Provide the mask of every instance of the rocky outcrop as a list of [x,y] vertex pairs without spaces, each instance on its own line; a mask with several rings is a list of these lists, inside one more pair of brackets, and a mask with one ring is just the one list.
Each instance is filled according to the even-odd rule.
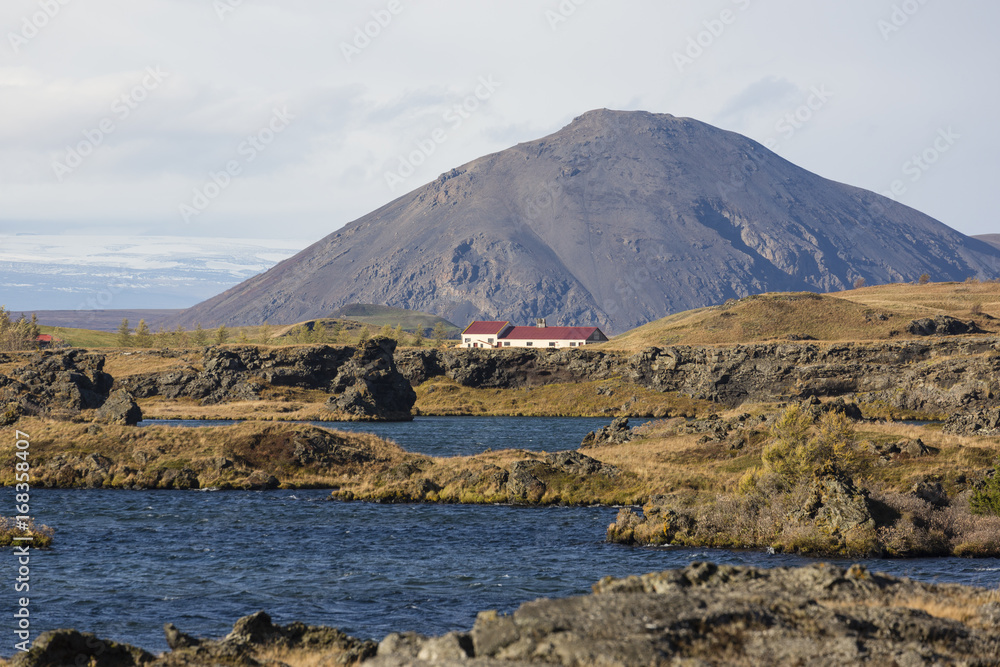
[[[874,574],[859,566],[844,569],[823,564],[800,568],[763,569],[695,563],[684,569],[598,582],[592,595],[556,600],[543,599],[527,603],[508,616],[492,612],[480,612],[471,631],[430,638],[412,634],[391,634],[380,643],[377,656],[370,664],[380,667],[471,664],[641,665],[664,664],[733,665],[788,664],[833,665],[858,664],[993,664],[1000,649],[1000,606],[995,595],[981,589],[927,584]],[[969,613],[963,622],[925,612],[940,603]]]
[[68,665],[98,665],[102,667],[138,667],[151,664],[155,657],[143,649],[98,638],[94,634],[72,630],[55,630],[42,633],[35,641],[29,651],[17,654],[11,661],[12,667],[62,667]]
[[17,405],[23,413],[56,416],[82,410],[99,408],[107,399],[113,383],[112,377],[104,372],[105,356],[87,353],[81,350],[50,351],[29,355],[25,363],[8,376],[0,374],[0,404]]
[[28,653],[18,655],[12,662],[13,667],[57,667],[86,664],[96,667],[200,667],[206,665],[226,665],[232,667],[258,667],[266,664],[275,665],[274,656],[287,652],[308,652],[324,660],[314,664],[333,665],[353,664],[375,655],[377,646],[374,642],[361,640],[349,636],[337,629],[294,622],[286,626],[276,625],[265,612],[259,612],[238,620],[230,634],[219,640],[198,639],[182,632],[169,622],[163,628],[171,651],[156,657],[139,648],[100,639],[89,633],[80,633],[74,630],[59,630],[41,635]]
[[125,389],[137,398],[160,396],[170,399],[182,397],[195,399],[206,405],[236,401],[257,400],[266,387],[293,387],[326,391],[331,394],[327,408],[356,418],[394,421],[411,419],[416,396],[408,382],[397,370],[393,355],[397,343],[390,338],[378,337],[367,341],[359,347],[310,346],[306,347],[268,348],[249,346],[210,348],[205,352],[201,370],[193,368],[129,376],[119,380],[115,386]]
[[127,391],[119,389],[112,393],[102,406],[96,412],[95,419],[101,423],[133,426],[142,421],[142,411],[133,398]]
[[42,667],[88,663],[96,667],[190,667],[215,664],[245,667],[282,663],[285,654],[296,655],[303,664],[350,664],[358,662],[376,667],[481,665],[649,665],[672,664],[745,666],[766,664],[851,665],[995,665],[1000,654],[1000,599],[994,591],[951,584],[930,584],[873,573],[856,564],[846,569],[826,564],[770,569],[696,562],[685,568],[598,582],[590,595],[529,601],[509,615],[480,611],[472,628],[432,638],[413,633],[391,633],[378,644],[350,637],[335,629],[295,623],[278,626],[262,611],[239,620],[230,634],[221,640],[197,639],[168,624],[165,629],[171,651],[155,658],[141,649],[66,630],[41,635],[30,652],[14,657],[13,667]]
[[834,540],[843,541],[851,531],[866,530],[875,530],[875,521],[872,515],[873,506],[866,491],[858,489],[851,478],[841,473],[834,467],[829,464],[816,473],[809,488],[807,498],[802,508],[789,516],[789,520],[810,525]]
[[920,336],[945,335],[957,335],[983,333],[982,329],[973,321],[963,321],[947,315],[939,315],[934,317],[918,319],[911,322],[907,329],[909,333]]
[[968,435],[993,436],[1000,435],[1000,408],[982,409],[970,413],[953,415],[949,418],[944,427],[944,432],[957,435]]
[[[32,451],[32,478],[35,486],[51,488],[186,489],[210,488],[259,490],[302,485],[315,488],[323,480],[332,488],[342,481],[389,466],[406,455],[398,446],[366,434],[338,432],[303,424],[249,422],[226,427],[186,429],[182,427],[155,426],[139,428],[81,423],[64,425],[55,436],[36,443]],[[77,448],[67,451],[64,442],[74,442]],[[9,484],[13,482],[13,473],[1,480]]]
[[406,350],[399,353],[399,369],[414,385],[441,375],[468,387],[517,388],[563,382],[585,382],[619,377],[648,388],[736,406],[742,403],[844,397],[859,403],[877,403],[904,410],[937,414],[1000,406],[1000,341],[992,337],[969,337],[958,339],[856,343],[766,343],[712,347],[690,346],[650,347],[632,355],[594,350]]
[[595,432],[591,431],[583,438],[580,449],[602,446],[622,444],[628,442],[632,439],[632,435],[631,428],[627,417],[620,417],[614,419],[610,425],[606,426]]

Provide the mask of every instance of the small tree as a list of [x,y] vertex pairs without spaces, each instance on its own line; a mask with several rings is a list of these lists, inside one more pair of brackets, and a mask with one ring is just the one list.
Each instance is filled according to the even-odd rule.
[[117,333],[116,343],[118,347],[129,347],[132,345],[131,332],[129,322],[127,318],[123,318],[118,328]]
[[393,328],[388,324],[384,324],[381,328],[379,332],[379,336],[386,337],[393,337]]
[[241,344],[248,344],[250,341],[244,328],[238,329],[237,342]]
[[402,325],[398,322],[393,332],[393,336],[397,342],[402,343],[404,336],[404,331]]
[[172,334],[172,341],[175,346],[180,347],[186,347],[189,342],[189,337],[181,325],[178,325]]
[[420,325],[415,330],[412,341],[412,345],[418,347],[422,347],[425,341],[424,329]]
[[925,285],[929,283],[931,279],[929,274],[924,273],[920,275],[918,280],[918,284]]
[[361,346],[370,338],[370,334],[369,330],[367,326],[363,326],[360,331],[358,339],[358,345]]
[[153,335],[144,319],[141,319],[135,331],[135,343],[138,347],[145,348],[151,347],[153,342]]
[[318,322],[313,326],[312,337],[312,342],[319,344],[323,344],[327,343],[329,338],[327,330],[323,322]]
[[330,333],[330,339],[333,344],[339,343],[340,339],[343,329],[343,323],[339,320],[334,322],[331,328]]
[[195,330],[193,334],[193,340],[196,346],[205,346],[208,341],[207,333],[202,327],[201,323],[197,322]]
[[447,329],[445,325],[442,321],[438,321],[434,326],[432,330],[432,335],[434,343],[436,347],[441,347],[447,337]]
[[165,348],[169,347],[171,342],[171,335],[166,330],[162,323],[158,328],[154,337],[156,346],[158,347]]
[[226,343],[229,338],[229,332],[224,324],[220,325],[216,331],[215,340],[216,345],[222,345]]

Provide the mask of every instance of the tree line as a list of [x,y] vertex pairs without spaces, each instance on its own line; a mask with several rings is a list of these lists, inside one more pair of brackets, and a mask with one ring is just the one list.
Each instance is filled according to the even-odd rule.
[[424,329],[419,327],[413,332],[406,332],[400,323],[393,327],[387,324],[376,331],[366,325],[354,330],[349,330],[338,320],[328,326],[320,321],[311,326],[301,325],[279,335],[281,330],[267,324],[260,326],[231,329],[223,324],[214,329],[206,329],[198,322],[194,330],[186,330],[179,325],[174,330],[167,330],[161,325],[155,333],[143,319],[133,328],[128,319],[124,317],[118,328],[115,342],[118,347],[157,348],[170,348],[203,347],[211,344],[220,345],[229,343],[275,345],[314,344],[361,344],[375,335],[393,338],[399,345],[420,347],[427,345],[442,346],[449,337],[448,329],[443,322],[437,322],[432,329],[428,338]]
[[36,316],[33,314],[30,320],[26,319],[23,314],[16,321],[11,319],[11,315],[4,306],[0,306],[0,350],[7,351],[29,350],[38,348],[39,344],[37,340],[40,332]]

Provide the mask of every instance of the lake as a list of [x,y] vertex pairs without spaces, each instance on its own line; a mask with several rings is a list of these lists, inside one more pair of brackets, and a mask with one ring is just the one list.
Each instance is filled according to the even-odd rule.
[[[805,557],[704,549],[628,547],[604,543],[605,527],[615,519],[616,508],[522,508],[507,506],[389,505],[331,502],[325,490],[256,492],[64,490],[35,489],[32,504],[36,519],[57,529],[54,550],[32,553],[31,593],[33,637],[47,628],[73,627],[158,652],[166,649],[161,625],[172,621],[183,631],[210,638],[225,635],[239,617],[263,609],[282,625],[294,621],[334,626],[358,637],[380,639],[390,631],[415,631],[431,635],[471,627],[478,611],[493,608],[507,613],[530,599],[584,594],[604,575],[620,576],[681,567],[698,560],[772,567],[815,562]],[[330,427],[368,431],[394,440],[409,450],[434,455],[466,454],[512,447],[541,450],[573,449],[585,434],[610,420],[515,418],[422,418],[402,424],[335,423]],[[872,569],[923,580],[996,587],[1000,581],[1000,559],[969,559],[861,560]],[[7,614],[0,625],[12,637],[12,619]],[[12,553],[6,551],[7,573],[14,572]]]

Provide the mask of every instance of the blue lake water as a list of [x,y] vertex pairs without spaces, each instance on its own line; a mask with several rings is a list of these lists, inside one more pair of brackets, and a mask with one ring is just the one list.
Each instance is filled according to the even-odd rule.
[[[536,451],[554,451],[578,448],[585,434],[609,424],[612,418],[467,417],[435,417],[421,416],[410,422],[308,422],[329,429],[371,433],[395,442],[408,451],[433,456],[461,456],[477,454],[486,450],[521,449]],[[198,426],[226,425],[236,423],[228,420],[208,421],[162,420],[145,420],[139,425]],[[637,426],[648,421],[642,418],[630,421],[630,426]]]
[[[380,639],[389,631],[410,630],[433,634],[470,627],[479,609],[513,610],[522,602],[543,596],[554,597],[583,594],[604,575],[621,576],[684,566],[694,560],[772,566],[808,563],[808,558],[760,553],[678,548],[635,548],[603,543],[605,529],[617,513],[614,508],[536,508],[369,504],[331,502],[324,491],[225,492],[36,490],[34,503],[38,517],[57,530],[57,548],[32,554],[32,613],[36,630],[75,627],[157,651],[166,650],[161,627],[166,621],[201,636],[223,636],[238,617],[264,608],[281,624],[296,620],[339,627],[356,636]],[[996,587],[1000,581],[1000,559],[868,560],[872,569],[924,579]]]
[[[682,548],[635,548],[603,543],[605,529],[617,514],[614,508],[520,508],[500,506],[383,505],[327,501],[326,491],[217,492],[73,490],[35,489],[32,505],[37,520],[56,528],[56,546],[50,551],[32,553],[30,598],[34,633],[69,626],[159,652],[167,649],[161,627],[166,621],[199,636],[216,637],[226,634],[238,617],[264,609],[280,624],[296,620],[338,627],[359,637],[381,639],[387,632],[410,630],[430,634],[470,628],[479,610],[492,609],[508,612],[530,599],[585,594],[603,575],[622,576],[685,566],[695,560],[769,567],[814,562],[798,556]],[[398,428],[394,435],[381,432],[411,450],[431,452],[436,432],[444,450],[456,446],[499,449],[510,446],[539,449],[575,448],[583,434],[607,421],[489,418],[485,424],[473,418],[422,418],[410,424],[352,424],[352,429]],[[1000,584],[1000,559],[968,559],[863,560],[871,569],[928,581],[957,582],[995,588]],[[13,638],[12,618],[1,614],[0,634]],[[13,555],[6,549],[4,570],[12,583],[15,568]],[[6,583],[6,609],[14,608],[14,594]],[[12,505],[11,489],[3,489],[3,502]],[[10,655],[13,642],[5,642],[0,653]],[[427,428],[426,444],[421,444],[421,428]]]

